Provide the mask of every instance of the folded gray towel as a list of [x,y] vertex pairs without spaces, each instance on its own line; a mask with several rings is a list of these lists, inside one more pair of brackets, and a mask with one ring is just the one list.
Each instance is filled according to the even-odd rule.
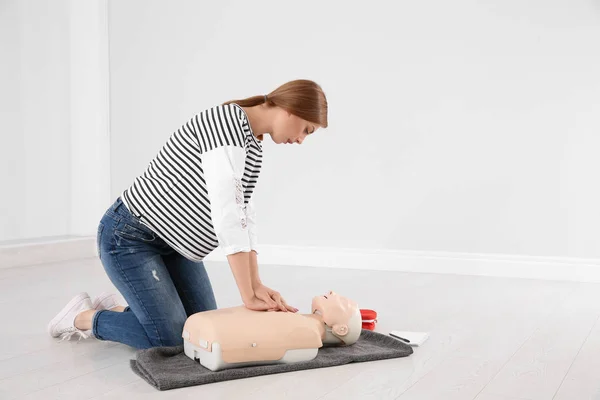
[[183,352],[183,345],[171,347],[161,347],[139,350],[136,355],[136,360],[130,360],[130,366],[134,372],[153,386],[160,390],[166,390],[184,387],[271,374],[341,365],[354,362],[361,362],[403,357],[413,354],[412,346],[386,335],[363,329],[359,340],[351,346],[329,346],[320,348],[316,357],[311,361],[288,364],[276,364],[235,368],[214,372],[202,366],[199,362],[191,360]]

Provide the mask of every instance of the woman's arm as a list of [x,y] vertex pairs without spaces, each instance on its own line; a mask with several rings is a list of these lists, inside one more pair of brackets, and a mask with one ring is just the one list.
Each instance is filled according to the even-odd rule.
[[243,301],[245,302],[254,296],[254,289],[262,284],[258,272],[257,252],[253,251],[248,252],[240,252],[233,254],[227,256],[230,266]]
[[233,274],[243,302],[246,304],[254,297],[253,280],[253,272],[251,268],[250,258],[248,252],[239,252],[227,256],[229,264]]
[[214,148],[203,153],[201,157],[208,197],[211,205],[211,218],[217,239],[227,258],[244,304],[249,305],[255,296],[252,284],[249,254],[251,248],[247,220],[243,207],[244,203],[244,194],[242,182],[244,171],[246,153],[243,147],[232,145],[227,145]]
[[259,287],[262,283],[262,282],[259,276],[258,268],[257,253],[257,252],[253,250],[249,252],[250,271],[251,283],[253,288]]

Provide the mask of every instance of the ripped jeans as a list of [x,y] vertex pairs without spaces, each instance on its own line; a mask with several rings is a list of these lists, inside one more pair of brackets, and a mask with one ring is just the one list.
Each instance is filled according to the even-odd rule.
[[192,261],[182,256],[137,219],[118,198],[106,212],[100,222],[97,235],[97,243],[100,259],[109,278],[128,303],[128,307],[122,312],[102,310],[95,313],[92,322],[92,334],[99,339],[123,343],[138,349],[162,346],[183,345],[182,330],[187,317],[197,312],[216,309],[217,307],[211,283],[203,263]]

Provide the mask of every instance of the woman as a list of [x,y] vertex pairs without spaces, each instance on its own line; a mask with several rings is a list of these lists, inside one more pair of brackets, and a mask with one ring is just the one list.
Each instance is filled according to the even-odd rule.
[[99,339],[120,342],[139,349],[182,344],[181,332],[186,319],[191,314],[217,308],[212,287],[202,260],[219,245],[226,255],[244,305],[251,310],[297,312],[278,292],[263,285],[258,274],[256,220],[252,195],[260,173],[263,135],[268,134],[276,144],[300,144],[320,127],[327,127],[327,100],[320,86],[310,80],[297,80],[286,83],[267,95],[227,102],[196,114],[172,134],[158,154],[106,212],[98,227],[97,243],[100,259],[109,278],[128,303],[128,307],[117,306],[112,295],[101,295],[93,303],[87,293],[80,293],[69,302],[48,325],[48,331],[54,337],[68,339],[75,335],[86,338],[92,335]]

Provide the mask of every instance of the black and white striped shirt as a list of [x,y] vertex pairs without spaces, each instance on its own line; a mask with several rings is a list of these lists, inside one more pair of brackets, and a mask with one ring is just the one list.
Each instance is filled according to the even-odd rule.
[[262,145],[254,135],[245,112],[237,103],[212,107],[195,115],[172,134],[155,158],[149,164],[143,174],[136,178],[131,186],[122,192],[121,198],[128,209],[167,243],[185,257],[198,262],[220,245],[226,255],[244,251],[257,250],[256,215],[252,197],[259,175],[262,162]]

